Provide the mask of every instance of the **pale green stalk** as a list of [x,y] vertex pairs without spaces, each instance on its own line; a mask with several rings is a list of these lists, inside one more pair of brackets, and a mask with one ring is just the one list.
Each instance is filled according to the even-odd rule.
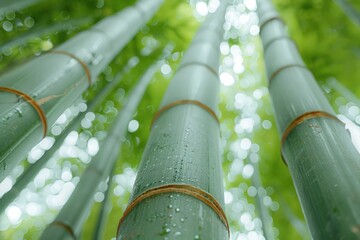
[[[39,172],[61,146],[69,133],[80,128],[81,122],[87,113],[95,110],[98,105],[102,102],[120,81],[122,78],[123,72],[118,73],[114,79],[109,83],[89,102],[87,107],[87,111],[79,114],[66,128],[60,135],[54,136],[55,142],[53,146],[49,150],[45,152],[43,156],[28,168],[16,181],[11,190],[3,195],[0,200],[0,213],[4,211],[9,204],[14,201],[14,200],[27,185]],[[126,67],[125,72],[130,67]]]
[[[182,104],[174,106],[160,114],[152,126],[150,137],[146,146],[130,200],[130,203],[147,191],[166,185],[189,186],[197,188],[210,194],[224,209],[223,183],[219,142],[219,125],[211,112],[217,113],[219,86],[218,72],[220,55],[219,46],[223,38],[223,26],[226,7],[224,0],[216,13],[208,16],[185,54],[181,64],[166,92],[160,108],[174,104],[182,100],[190,100],[197,101],[207,107],[208,111],[196,104]],[[147,239],[155,240],[160,239],[227,239],[228,235],[225,225],[215,211],[196,197],[187,194],[176,192],[166,192],[168,193],[157,194],[138,203],[123,220],[118,231],[118,240]]]
[[1,0],[0,5],[0,15],[3,15],[7,13],[8,12],[18,11],[25,8],[38,3],[43,0]]
[[149,68],[131,93],[126,103],[123,108],[118,114],[104,141],[101,145],[100,150],[87,167],[80,179],[80,180],[70,198],[61,210],[55,219],[44,231],[40,239],[46,240],[50,239],[54,240],[59,239],[76,239],[79,235],[83,224],[86,219],[99,183],[111,174],[112,169],[118,158],[121,151],[121,143],[128,129],[128,124],[132,117],[150,81],[158,68],[156,65]]
[[[0,86],[19,90],[29,95],[39,105],[46,116],[48,128],[53,124],[66,108],[72,105],[89,86],[89,81],[94,82],[97,76],[135,35],[139,30],[155,13],[163,0],[140,0],[136,5],[129,7],[114,15],[106,18],[98,23],[88,30],[82,32],[58,47],[52,53],[44,54],[0,76]],[[29,150],[43,138],[44,126],[39,119],[39,114],[32,105],[14,93],[4,91],[0,91],[0,181],[7,175],[9,171],[24,158]],[[70,57],[66,52],[75,55]]]
[[360,156],[353,144],[349,135],[342,122],[337,119],[334,112],[312,74],[306,67],[294,43],[287,35],[285,26],[268,0],[258,0],[258,13],[260,18],[261,36],[263,43],[266,66],[269,79],[269,89],[273,103],[278,129],[282,137],[282,156],[288,167],[294,183],[299,199],[313,239],[348,239],[360,239],[360,206],[359,202],[360,196]]

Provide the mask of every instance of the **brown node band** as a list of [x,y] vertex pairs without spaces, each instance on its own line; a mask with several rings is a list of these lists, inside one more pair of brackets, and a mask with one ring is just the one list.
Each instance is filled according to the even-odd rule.
[[59,221],[55,221],[50,224],[52,225],[56,225],[61,227],[67,231],[65,232],[67,232],[74,238],[72,239],[76,239],[76,236],[73,229],[69,224]]
[[216,114],[211,108],[204,104],[196,100],[177,100],[161,108],[155,115],[152,121],[151,126],[153,126],[153,125],[162,113],[176,106],[186,104],[192,104],[197,106],[205,110],[206,111],[219,123],[219,120]]
[[276,70],[269,78],[269,82],[270,84],[272,80],[280,73],[284,70],[288,68],[294,67],[298,67],[306,70],[309,71],[309,70],[306,66],[299,64],[289,64],[284,66],[283,66]]
[[84,70],[88,80],[89,86],[90,87],[92,83],[91,76],[91,72],[88,66],[85,62],[75,55],[69,52],[62,50],[53,50],[48,53],[53,54],[60,54],[68,56],[74,59],[81,65]]
[[278,16],[275,16],[271,17],[265,20],[264,22],[260,23],[259,27],[260,31],[261,33],[261,31],[265,25],[269,23],[274,20],[276,20],[280,21],[284,24],[285,24],[282,18]]
[[296,47],[297,48],[298,48],[296,44],[289,36],[283,35],[284,36],[280,36],[275,38],[270,41],[265,45],[263,46],[263,50],[265,53],[270,46],[271,45],[275,42],[281,40],[285,39],[291,41]]
[[[283,146],[288,136],[292,131],[294,129],[299,125],[306,121],[307,120],[315,118],[322,118],[320,117],[332,119],[342,123],[337,117],[329,113],[321,111],[310,111],[312,112],[307,112],[294,119],[287,127],[284,132],[281,141],[281,147],[283,150]],[[287,165],[282,152],[281,154],[282,158],[286,165]]]
[[225,214],[222,208],[215,198],[210,194],[206,192],[199,188],[186,184],[168,184],[170,185],[165,185],[158,187],[152,188],[144,192],[132,201],[128,206],[124,212],[120,220],[118,225],[117,234],[119,234],[120,227],[124,220],[128,215],[138,204],[144,200],[157,195],[167,193],[180,193],[191,196],[201,201],[210,207],[218,216],[225,226],[230,237],[230,230],[228,222]]
[[192,61],[191,62],[187,62],[181,65],[180,66],[177,70],[178,71],[179,71],[189,66],[196,65],[198,65],[206,68],[207,69],[218,78],[219,78],[218,72],[214,69],[208,65],[204,63],[200,62]]
[[43,126],[43,137],[45,137],[47,133],[47,130],[48,126],[46,116],[45,114],[38,103],[31,97],[27,94],[18,90],[6,87],[0,87],[0,91],[4,91],[7,92],[12,93],[21,97],[27,101],[36,111],[38,114]]

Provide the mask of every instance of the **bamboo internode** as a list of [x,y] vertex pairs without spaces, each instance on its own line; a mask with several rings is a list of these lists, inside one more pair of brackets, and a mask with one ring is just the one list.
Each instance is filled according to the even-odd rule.
[[282,146],[285,142],[289,134],[299,125],[305,122],[306,120],[316,118],[328,118],[333,119],[337,121],[342,124],[343,124],[337,117],[332,114],[326,113],[328,112],[316,111],[312,111],[314,112],[309,112],[305,113],[293,120],[285,130],[281,139],[281,144]]
[[151,127],[153,125],[162,113],[174,107],[185,104],[192,104],[197,106],[203,109],[209,113],[215,120],[215,121],[219,123],[219,120],[216,113],[210,108],[206,105],[198,101],[194,100],[177,100],[161,108],[155,115],[152,121]]
[[124,212],[119,222],[118,227],[118,235],[119,231],[121,225],[124,220],[133,209],[140,203],[148,198],[153,197],[160,194],[171,193],[179,193],[191,196],[201,201],[211,208],[218,216],[225,226],[228,232],[230,238],[230,228],[224,211],[221,206],[215,198],[210,194],[206,192],[199,188],[186,184],[170,184],[168,185],[163,185],[159,187],[152,188],[141,194],[130,203]]
[[48,126],[46,117],[43,110],[42,109],[38,103],[31,97],[27,94],[23,92],[12,88],[4,87],[0,87],[0,91],[2,91],[12,93],[18,96],[19,96],[25,100],[35,109],[38,114],[42,124],[43,128],[43,137],[45,137],[47,133]]
[[64,50],[54,50],[49,52],[51,54],[62,54],[70,57],[76,60],[83,68],[89,83],[89,87],[91,86],[92,82],[91,72],[87,64],[84,62],[78,57],[76,55],[71,53]]

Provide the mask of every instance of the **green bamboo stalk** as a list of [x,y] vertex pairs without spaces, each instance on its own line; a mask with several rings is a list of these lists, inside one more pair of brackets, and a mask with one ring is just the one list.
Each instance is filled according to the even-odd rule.
[[90,23],[92,19],[91,17],[84,17],[86,18],[73,19],[55,24],[51,26],[38,26],[30,30],[16,38],[9,41],[5,43],[0,46],[0,52],[2,52],[8,49],[24,44],[30,40],[34,38],[48,34],[51,34],[55,32],[66,31],[71,29],[75,27],[82,26]]
[[55,219],[44,231],[41,238],[45,240],[52,239],[76,239],[87,216],[89,210],[93,202],[93,197],[96,193],[98,184],[105,178],[109,176],[118,157],[121,151],[121,140],[125,135],[127,131],[129,121],[130,121],[148,85],[158,68],[158,64],[149,68],[136,86],[132,91],[125,105],[114,121],[106,139],[102,144],[100,150],[87,167],[69,200],[68,201],[61,210]]
[[335,90],[339,93],[349,101],[353,102],[355,104],[360,107],[360,100],[358,96],[356,95],[343,85],[337,80],[334,78],[330,78],[332,79],[328,79],[326,83],[329,86]]
[[[264,196],[258,191],[255,198],[255,203],[256,209],[259,215],[262,222],[262,224],[263,234],[266,240],[271,240],[275,239],[273,234],[271,216],[268,209],[264,204],[263,202]],[[263,187],[260,174],[259,171],[258,163],[251,163],[254,168],[254,173],[251,179],[252,181],[253,186],[258,190],[262,187]]]
[[51,126],[65,109],[71,105],[87,88],[90,82],[94,82],[97,76],[148,20],[152,17],[163,0],[141,0],[135,5],[127,8],[122,11],[99,22],[92,28],[77,35],[55,49],[54,53],[45,54],[26,63],[0,77],[0,86],[14,89],[24,92],[37,103],[30,104],[17,94],[0,90],[0,182],[7,174],[41,138],[45,130],[39,118],[42,114],[35,110],[36,106],[40,107],[47,119],[47,125]]
[[[114,173],[114,169],[113,169],[110,176],[109,177],[108,187],[104,194],[105,196],[103,202],[102,202],[100,211],[98,215],[97,221],[93,236],[94,240],[98,240],[102,239],[102,238],[107,221],[107,219],[109,212],[111,208],[111,192],[110,187],[112,183]],[[172,52],[173,48],[170,43],[170,45],[165,48],[164,55],[165,58],[169,57],[171,52]]]
[[43,0],[6,0],[2,0],[0,3],[0,15],[3,15],[11,11],[18,11],[25,8],[38,3]]
[[114,168],[109,177],[109,180],[107,184],[108,186],[104,194],[105,196],[103,202],[102,201],[100,212],[99,212],[97,221],[93,237],[94,240],[99,240],[103,239],[103,235],[104,231],[107,221],[107,217],[110,211],[111,207],[111,196],[112,198],[111,191],[111,187],[113,180],[114,172]]
[[[219,88],[218,70],[220,53],[219,46],[223,38],[223,26],[226,7],[225,1],[222,1],[220,9],[214,14],[208,16],[185,55],[179,68],[169,86],[162,101],[160,112],[156,115],[151,132],[141,163],[128,208],[120,221],[117,239],[181,239],[227,239],[227,229],[215,210],[190,193],[196,188],[208,193],[224,208],[223,183],[219,145],[219,126],[212,113],[217,112]],[[186,186],[193,189],[188,193],[173,190],[170,186],[177,186],[180,190]],[[185,100],[199,101],[203,106],[196,104],[177,104]],[[144,193],[156,194],[141,201],[136,205],[132,205],[144,196]],[[163,192],[157,195],[155,190],[160,188],[169,192]]]
[[301,58],[294,43],[288,36],[283,23],[269,1],[265,0],[258,0],[258,13],[260,17],[261,35],[264,47],[264,52],[270,92],[275,110],[278,129],[283,138],[282,154],[292,176],[299,199],[313,238],[318,239],[360,239],[360,206],[359,202],[360,196],[360,156],[351,141],[350,137],[343,124],[335,116],[334,112],[312,74],[306,67]]
[[280,200],[280,205],[284,214],[288,219],[291,224],[300,235],[304,239],[311,239],[311,235],[310,234],[309,229],[305,222],[301,220],[296,216],[288,205],[288,204],[282,197]]
[[354,7],[347,1],[349,0],[334,0],[337,5],[339,6],[352,22],[359,26],[360,26],[360,13],[354,9]]
[[132,67],[129,62],[123,71],[117,74],[112,81],[107,84],[88,104],[87,111],[79,114],[66,128],[60,135],[53,137],[55,138],[55,142],[51,149],[45,152],[43,156],[37,161],[33,164],[19,177],[14,185],[11,190],[4,194],[0,200],[0,214],[4,211],[10,203],[14,201],[14,200],[27,185],[39,172],[61,146],[69,133],[80,128],[81,122],[87,113],[95,110],[98,105],[102,102],[120,81],[122,79],[122,75],[126,72]]

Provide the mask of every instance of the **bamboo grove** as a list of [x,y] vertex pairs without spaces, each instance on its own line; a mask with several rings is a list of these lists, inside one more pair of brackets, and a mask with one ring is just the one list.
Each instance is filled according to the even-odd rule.
[[[8,190],[0,190],[0,214],[10,216],[15,202],[21,200],[32,182],[39,182],[39,175],[54,165],[53,160],[62,155],[71,135],[82,136],[89,135],[85,142],[89,153],[77,179],[65,201],[54,212],[42,213],[47,216],[46,226],[37,227],[35,236],[41,239],[103,239],[106,227],[111,226],[113,239],[274,239],[292,237],[283,230],[279,234],[276,220],[283,218],[301,238],[324,239],[360,239],[360,157],[355,134],[347,125],[357,123],[356,113],[360,100],[333,78],[322,86],[313,73],[313,66],[308,67],[300,53],[301,49],[288,34],[286,24],[270,0],[228,0],[190,1],[140,0],[123,3],[118,12],[108,7],[106,15],[99,18],[101,8],[108,3],[97,1],[93,16],[83,16],[28,34],[0,45],[0,51],[6,52],[41,34],[55,34],[77,28],[81,30],[45,49],[50,50],[8,68],[0,74],[0,187],[16,176]],[[13,15],[46,4],[41,0],[0,3],[0,18],[4,21],[3,28],[7,32]],[[271,122],[265,119],[260,120],[245,111],[246,106],[256,107],[267,106],[265,113],[274,117],[279,138],[268,140],[264,129],[271,129]],[[349,2],[337,0],[333,3],[354,27],[358,24],[357,10]],[[290,198],[278,188],[267,187],[267,177],[282,182],[287,178],[292,180],[291,186],[295,187]],[[129,199],[124,189],[130,180],[118,174],[120,165],[127,170],[129,166],[137,168]],[[61,132],[54,134],[54,129],[78,102],[87,107],[69,119]],[[180,17],[187,14],[193,21],[189,5],[193,6],[201,21],[193,36],[185,28],[196,28]],[[53,139],[53,144],[35,161],[29,164],[23,162],[48,139]],[[330,95],[340,94],[335,103],[348,100],[349,114],[337,115]],[[267,86],[247,91],[246,85],[255,84],[241,79],[267,79]],[[272,190],[279,200],[282,218],[274,218],[276,205],[269,196]],[[263,50],[242,45],[248,38],[261,40]],[[257,16],[249,29],[250,38],[240,26],[235,31],[233,26],[249,24],[251,14]],[[271,171],[263,171],[264,159],[275,158],[276,164]],[[249,69],[264,62],[266,75],[257,67],[247,76],[239,65]],[[129,138],[129,134],[148,124],[149,128],[139,137]],[[276,151],[278,157],[270,156],[265,152],[269,147]],[[294,203],[302,211],[306,224],[301,219],[301,213],[294,213]],[[99,111],[104,111],[102,124],[94,124],[100,116]],[[137,163],[127,161],[130,154],[139,158]],[[138,116],[146,116],[145,123],[134,121]],[[154,101],[150,96],[156,95],[155,108],[146,101]],[[239,55],[230,61],[226,54]],[[262,100],[268,92],[269,104]],[[166,78],[168,82],[160,82],[159,75]],[[246,64],[247,57],[254,59],[252,63]],[[128,78],[135,72],[138,79]],[[5,229],[5,224],[0,222],[0,229]],[[114,96],[117,101],[106,100]],[[228,103],[235,99],[234,107]],[[69,178],[62,172],[61,178]],[[249,99],[258,99],[253,104]],[[126,86],[126,91],[118,86]]]

